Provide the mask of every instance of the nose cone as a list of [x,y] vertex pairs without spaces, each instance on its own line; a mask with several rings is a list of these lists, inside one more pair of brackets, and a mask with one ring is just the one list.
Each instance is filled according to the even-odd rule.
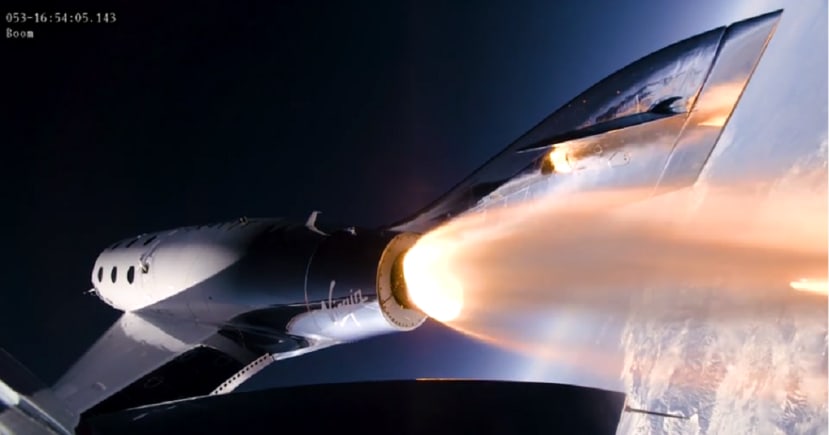
[[162,301],[213,278],[218,274],[238,261],[246,253],[246,248],[255,237],[265,229],[262,225],[247,225],[221,228],[215,226],[202,228],[187,227],[155,234],[146,234],[118,243],[102,252],[96,260],[91,279],[98,295],[104,302],[122,311],[135,311]]
[[[143,237],[144,241],[133,243],[129,246],[117,246],[113,248],[108,248],[100,253],[95,262],[92,272],[91,280],[99,298],[112,307],[124,311],[131,311],[145,306],[149,301],[144,292],[136,291],[139,283],[141,271],[141,256],[147,247],[142,242],[149,240],[149,237]],[[141,240],[141,237],[134,240]]]

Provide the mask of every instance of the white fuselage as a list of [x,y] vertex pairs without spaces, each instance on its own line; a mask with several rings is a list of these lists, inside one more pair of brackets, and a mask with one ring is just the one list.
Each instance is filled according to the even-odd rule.
[[275,225],[281,225],[280,220],[262,220],[258,221],[245,221],[187,227],[166,231],[145,234],[121,241],[102,252],[96,260],[92,274],[92,282],[99,297],[106,303],[119,310],[127,312],[140,310],[181,293],[185,290],[206,281],[240,260],[245,253],[245,248],[253,238]]

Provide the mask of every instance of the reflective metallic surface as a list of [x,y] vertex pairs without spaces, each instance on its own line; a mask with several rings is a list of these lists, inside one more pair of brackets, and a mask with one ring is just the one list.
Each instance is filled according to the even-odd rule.
[[[798,216],[825,229],[827,166],[827,15],[826,2],[806,1],[795,4],[772,3],[735,5],[730,17],[744,17],[786,6],[786,12],[769,14],[731,26],[724,34],[714,64],[690,111],[601,133],[543,146],[545,138],[557,140],[563,132],[549,131],[517,142],[536,151],[534,165],[516,160],[533,152],[517,153],[515,158],[499,155],[453,191],[400,228],[425,229],[456,215],[469,203],[485,214],[541,197],[564,206],[580,192],[620,187],[649,187],[641,198],[686,187],[679,195],[660,195],[654,204],[689,222],[731,206],[742,220],[732,223],[737,232],[751,228],[764,218],[791,214],[779,222],[781,233],[797,228]],[[681,282],[646,288],[613,288],[620,295],[631,295],[618,316],[534,303],[535,316],[513,316],[510,326],[523,332],[521,338],[545,345],[528,365],[514,369],[514,378],[566,382],[624,390],[630,395],[631,406],[689,417],[669,420],[649,415],[623,415],[619,433],[825,433],[827,421],[827,310],[825,296],[781,288],[788,293],[774,306],[759,312],[724,313],[721,307],[740,305],[725,282],[700,288]],[[601,123],[596,116],[575,112],[570,131]],[[715,193],[719,188],[733,189],[740,201],[724,204]],[[563,254],[551,246],[549,256],[527,254],[525,261],[551,261]],[[816,276],[790,276],[786,281],[825,279],[826,269]],[[494,175],[526,170],[522,175],[508,180]],[[528,351],[508,341],[497,343],[518,351]],[[557,280],[550,275],[547,290],[555,292]],[[547,126],[558,112],[537,127]],[[781,291],[770,283],[767,291]],[[634,239],[629,252],[637,253]],[[558,230],[552,221],[548,231]],[[602,276],[601,268],[590,272]]]
[[[143,235],[104,250],[96,262],[91,279],[100,298],[126,313],[91,347],[55,385],[56,394],[77,415],[93,407],[112,410],[113,402],[133,406],[186,397],[189,392],[221,394],[229,392],[274,361],[293,357],[325,347],[394,332],[412,330],[426,321],[423,312],[397,305],[391,295],[391,264],[418,239],[414,235],[354,229],[327,234],[280,219],[244,219],[234,223],[184,228],[154,235]],[[222,366],[238,368],[209,374],[200,380],[179,369],[175,378],[155,371],[181,364],[181,357],[202,346],[216,351]],[[141,263],[146,264],[131,276],[122,272]]]
[[725,35],[715,62],[703,88],[683,130],[659,179],[658,189],[671,189],[689,185],[696,180],[721,134],[721,130],[730,116],[759,60],[755,53],[764,51],[771,38],[780,18],[780,12],[749,20],[730,26]]
[[[663,190],[684,187],[694,182],[760,57],[780,18],[781,12],[777,11],[687,39],[649,55],[606,78],[568,103],[530,130],[441,198],[409,220],[395,225],[396,230],[421,232],[471,208],[477,210],[496,205],[500,201],[521,201],[552,190],[576,191],[605,187],[642,187],[659,185]],[[532,165],[540,166],[548,143],[573,153],[575,159],[579,153],[588,154],[590,161],[582,165],[602,169],[574,179],[535,179]],[[604,128],[600,126],[650,113],[655,115]],[[582,138],[584,129],[595,128],[598,135]],[[529,175],[520,175],[530,167]],[[568,136],[577,138],[562,142]]]
[[[620,337],[625,358],[621,376],[631,403],[690,416],[689,421],[671,421],[632,415],[623,416],[618,433],[660,434],[665,433],[827,433],[827,303],[825,297],[804,294],[800,300],[809,304],[779,304],[775,314],[737,321],[716,315],[718,305],[729,302],[720,289],[712,286],[704,297],[689,303],[689,308],[703,310],[707,316],[691,318],[678,311],[665,312],[659,320],[648,323],[637,321],[637,313],[632,313]],[[708,193],[718,186],[736,186],[756,205],[744,210],[747,227],[767,209],[777,207],[794,217],[823,208],[824,230],[827,204],[827,2],[806,0],[797,2],[764,1],[736,3],[723,14],[749,14],[781,7],[785,8],[776,31],[694,187],[695,201],[684,206],[703,213],[709,205]],[[791,197],[813,196],[814,200],[809,209],[789,207]],[[642,296],[653,303],[660,303],[659,288]],[[670,289],[667,298],[687,290],[679,284]]]

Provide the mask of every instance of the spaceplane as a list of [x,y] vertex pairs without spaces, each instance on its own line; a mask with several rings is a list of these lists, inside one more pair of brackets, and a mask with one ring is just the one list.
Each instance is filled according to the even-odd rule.
[[569,194],[611,187],[645,187],[643,195],[654,195],[691,185],[697,179],[774,32],[782,13],[777,11],[703,33],[661,49],[617,71],[571,100],[507,147],[441,197],[411,217],[380,228],[330,227],[318,221],[316,211],[303,223],[281,219],[241,217],[231,221],[189,226],[128,237],[103,249],[91,270],[91,293],[123,314],[50,389],[20,388],[19,376],[4,371],[0,389],[0,433],[24,433],[31,427],[47,428],[54,433],[71,433],[83,417],[195,397],[230,393],[268,365],[313,351],[382,334],[411,331],[431,316],[443,321],[463,309],[462,300],[446,300],[422,281],[415,261],[405,261],[407,253],[425,233],[458,216],[561,193]]

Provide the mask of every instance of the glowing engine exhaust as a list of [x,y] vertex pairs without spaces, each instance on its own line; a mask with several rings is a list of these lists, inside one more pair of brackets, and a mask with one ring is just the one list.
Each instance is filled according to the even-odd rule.
[[463,288],[460,282],[452,273],[446,260],[453,248],[450,244],[434,241],[429,243],[418,243],[407,252],[402,262],[402,267],[408,289],[408,295],[406,299],[411,306],[416,306],[431,317],[442,322],[452,321],[459,316],[463,307]]

